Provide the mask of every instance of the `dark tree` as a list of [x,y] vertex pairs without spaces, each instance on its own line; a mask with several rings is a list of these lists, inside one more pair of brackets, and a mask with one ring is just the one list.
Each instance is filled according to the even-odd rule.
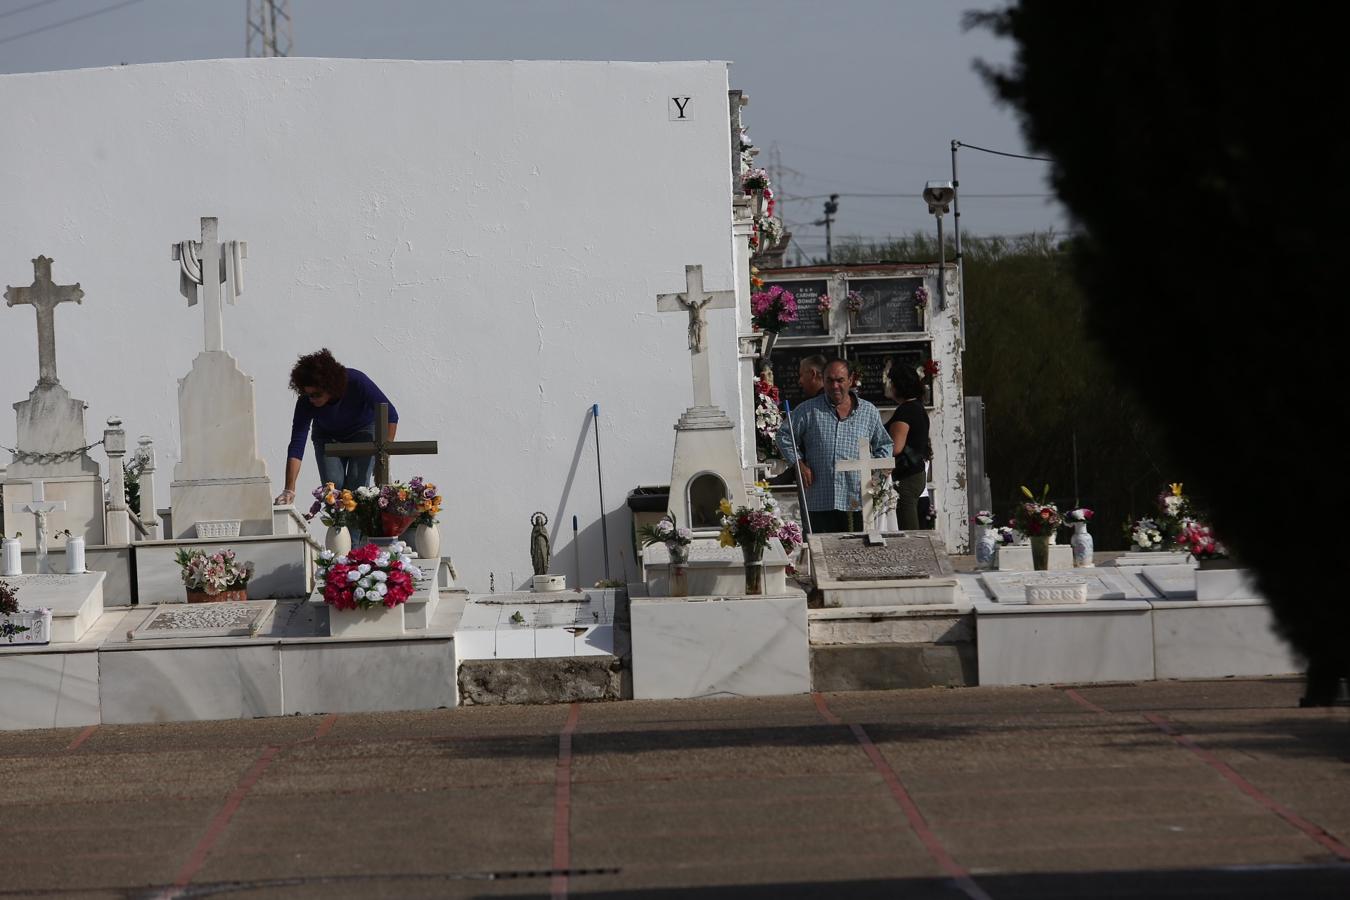
[[984,71],[997,93],[1019,111],[1031,146],[1055,159],[1052,184],[1081,231],[1073,251],[1074,270],[1089,300],[1089,325],[1163,429],[1174,459],[1188,473],[1187,492],[1205,499],[1221,538],[1256,572],[1284,633],[1309,660],[1308,701],[1329,703],[1350,667],[1350,603],[1327,573],[1343,561],[1336,550],[1346,496],[1338,419],[1345,407],[1333,366],[1342,347],[1345,250],[1350,122],[1342,35],[1309,7],[1257,9],[1218,3],[1073,3],[1025,0],[1001,12],[971,17],[1016,42],[1015,62],[1006,71]]

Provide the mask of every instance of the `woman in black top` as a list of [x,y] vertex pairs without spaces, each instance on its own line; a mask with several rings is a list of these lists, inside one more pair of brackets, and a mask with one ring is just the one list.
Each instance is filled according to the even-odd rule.
[[895,467],[893,471],[893,483],[898,496],[896,515],[901,531],[919,530],[918,501],[926,486],[926,462],[931,456],[928,415],[922,403],[923,383],[916,371],[902,363],[896,364],[893,360],[886,373],[885,394],[898,404],[886,427],[894,443]]

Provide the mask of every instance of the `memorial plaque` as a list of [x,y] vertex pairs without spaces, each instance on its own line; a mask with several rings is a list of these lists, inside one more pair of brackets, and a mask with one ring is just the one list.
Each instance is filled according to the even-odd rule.
[[[845,356],[860,372],[859,396],[880,407],[893,407],[896,403],[885,396],[883,373],[887,359],[894,358],[897,365],[908,365],[918,369],[931,355],[930,343],[926,342],[886,342],[882,343],[848,344],[845,348]],[[923,402],[926,407],[933,406],[932,385],[925,385]]]
[[921,331],[914,296],[916,289],[924,284],[924,278],[916,276],[907,278],[873,279],[849,279],[848,288],[863,296],[863,308],[851,318],[850,333],[859,334],[874,334]]
[[258,634],[275,607],[275,600],[204,603],[199,604],[167,605],[156,608],[128,637],[133,640],[232,637],[244,637]]
[[771,362],[774,374],[774,381],[780,392],[780,397],[790,403],[795,409],[805,398],[798,382],[799,366],[801,360],[812,355],[820,354],[828,360],[841,352],[837,344],[823,344],[816,346],[788,346],[776,345],[772,353]]
[[[813,337],[826,335],[828,331],[817,305],[819,297],[828,293],[828,280],[817,281],[766,281],[762,290],[767,290],[776,285],[793,294],[797,305],[798,318],[780,332],[780,337]],[[839,299],[835,297],[836,309],[831,311],[832,315],[836,314]]]
[[951,576],[953,570],[939,542],[929,535],[905,534],[886,534],[886,545],[869,547],[861,534],[826,534],[816,535],[821,551],[817,566],[828,574],[828,579],[835,582],[927,579]]

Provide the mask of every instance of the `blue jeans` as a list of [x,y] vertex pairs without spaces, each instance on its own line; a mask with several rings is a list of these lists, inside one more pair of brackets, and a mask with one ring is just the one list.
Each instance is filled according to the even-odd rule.
[[[338,457],[325,455],[325,446],[329,441],[325,439],[315,438],[313,444],[320,477],[320,484],[332,482],[338,490],[351,490],[371,484],[375,460],[374,456],[358,457]],[[333,443],[373,441],[373,430],[364,429],[338,439],[332,439]]]

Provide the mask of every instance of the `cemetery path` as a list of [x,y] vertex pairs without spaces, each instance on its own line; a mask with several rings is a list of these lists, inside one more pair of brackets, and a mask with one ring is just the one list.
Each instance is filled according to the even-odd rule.
[[0,855],[5,861],[0,897],[619,897],[895,897],[938,898],[1350,896],[1350,709],[1299,710],[1296,679],[1260,679],[1076,687],[944,689],[708,701],[632,702],[542,707],[475,707],[419,713],[322,716],[0,733]]

